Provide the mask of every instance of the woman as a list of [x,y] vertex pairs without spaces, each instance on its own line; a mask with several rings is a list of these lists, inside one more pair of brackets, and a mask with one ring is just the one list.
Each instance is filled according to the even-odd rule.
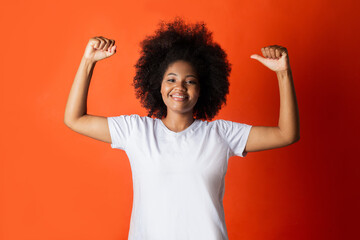
[[115,40],[102,37],[91,38],[86,48],[68,98],[64,121],[68,127],[79,133],[111,144],[111,148],[117,148],[126,151],[131,164],[133,180],[134,198],[129,235],[129,239],[168,239],[200,239],[213,240],[228,239],[222,200],[224,195],[224,181],[229,156],[245,157],[248,152],[259,151],[287,146],[299,140],[299,118],[293,82],[286,48],[275,45],[262,48],[263,57],[256,54],[250,56],[276,72],[279,83],[281,104],[280,111],[279,126],[274,127],[256,126],[223,120],[207,121],[212,119],[226,102],[229,85],[228,79],[231,69],[226,54],[218,44],[212,42],[212,36],[203,24],[187,25],[179,18],[167,24],[162,23],[155,35],[147,37],[141,44],[143,53],[135,66],[137,70],[133,85],[142,104],[149,112],[148,116],[140,116],[136,114],[107,117],[88,115],[86,109],[86,98],[91,77],[96,62],[116,54]]

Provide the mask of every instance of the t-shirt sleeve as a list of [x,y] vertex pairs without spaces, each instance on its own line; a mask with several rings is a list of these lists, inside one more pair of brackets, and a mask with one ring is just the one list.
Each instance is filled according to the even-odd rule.
[[107,117],[112,144],[111,142],[111,148],[115,148],[125,150],[126,146],[126,144],[130,136],[130,134],[134,127],[137,115],[122,115],[118,116],[112,117]]
[[246,145],[250,131],[252,127],[252,125],[241,123],[223,120],[217,120],[221,131],[223,135],[224,140],[228,143],[230,151],[230,156],[237,156],[244,157],[248,154],[245,150]]

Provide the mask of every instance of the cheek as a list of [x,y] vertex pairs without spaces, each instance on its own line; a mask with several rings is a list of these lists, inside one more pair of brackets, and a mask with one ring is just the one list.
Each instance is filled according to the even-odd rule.
[[167,97],[167,89],[166,88],[162,83],[160,91],[161,95],[162,98],[164,102],[166,101]]
[[164,89],[164,84],[161,84],[161,88],[160,91],[163,96],[164,91],[165,87]]
[[160,92],[163,97],[165,93],[165,89],[162,85],[160,91]]
[[196,91],[197,97],[201,96],[200,95],[200,88],[197,88]]

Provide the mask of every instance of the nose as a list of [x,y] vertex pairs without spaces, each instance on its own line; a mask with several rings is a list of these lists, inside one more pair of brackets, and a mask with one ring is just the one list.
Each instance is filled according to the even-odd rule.
[[177,81],[175,87],[175,89],[177,89],[182,91],[186,91],[187,89],[185,85],[185,81]]

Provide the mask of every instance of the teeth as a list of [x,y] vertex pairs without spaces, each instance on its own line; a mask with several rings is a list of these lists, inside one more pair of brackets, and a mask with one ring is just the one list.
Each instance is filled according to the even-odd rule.
[[173,95],[173,97],[180,98],[185,98],[185,96],[175,95]]

